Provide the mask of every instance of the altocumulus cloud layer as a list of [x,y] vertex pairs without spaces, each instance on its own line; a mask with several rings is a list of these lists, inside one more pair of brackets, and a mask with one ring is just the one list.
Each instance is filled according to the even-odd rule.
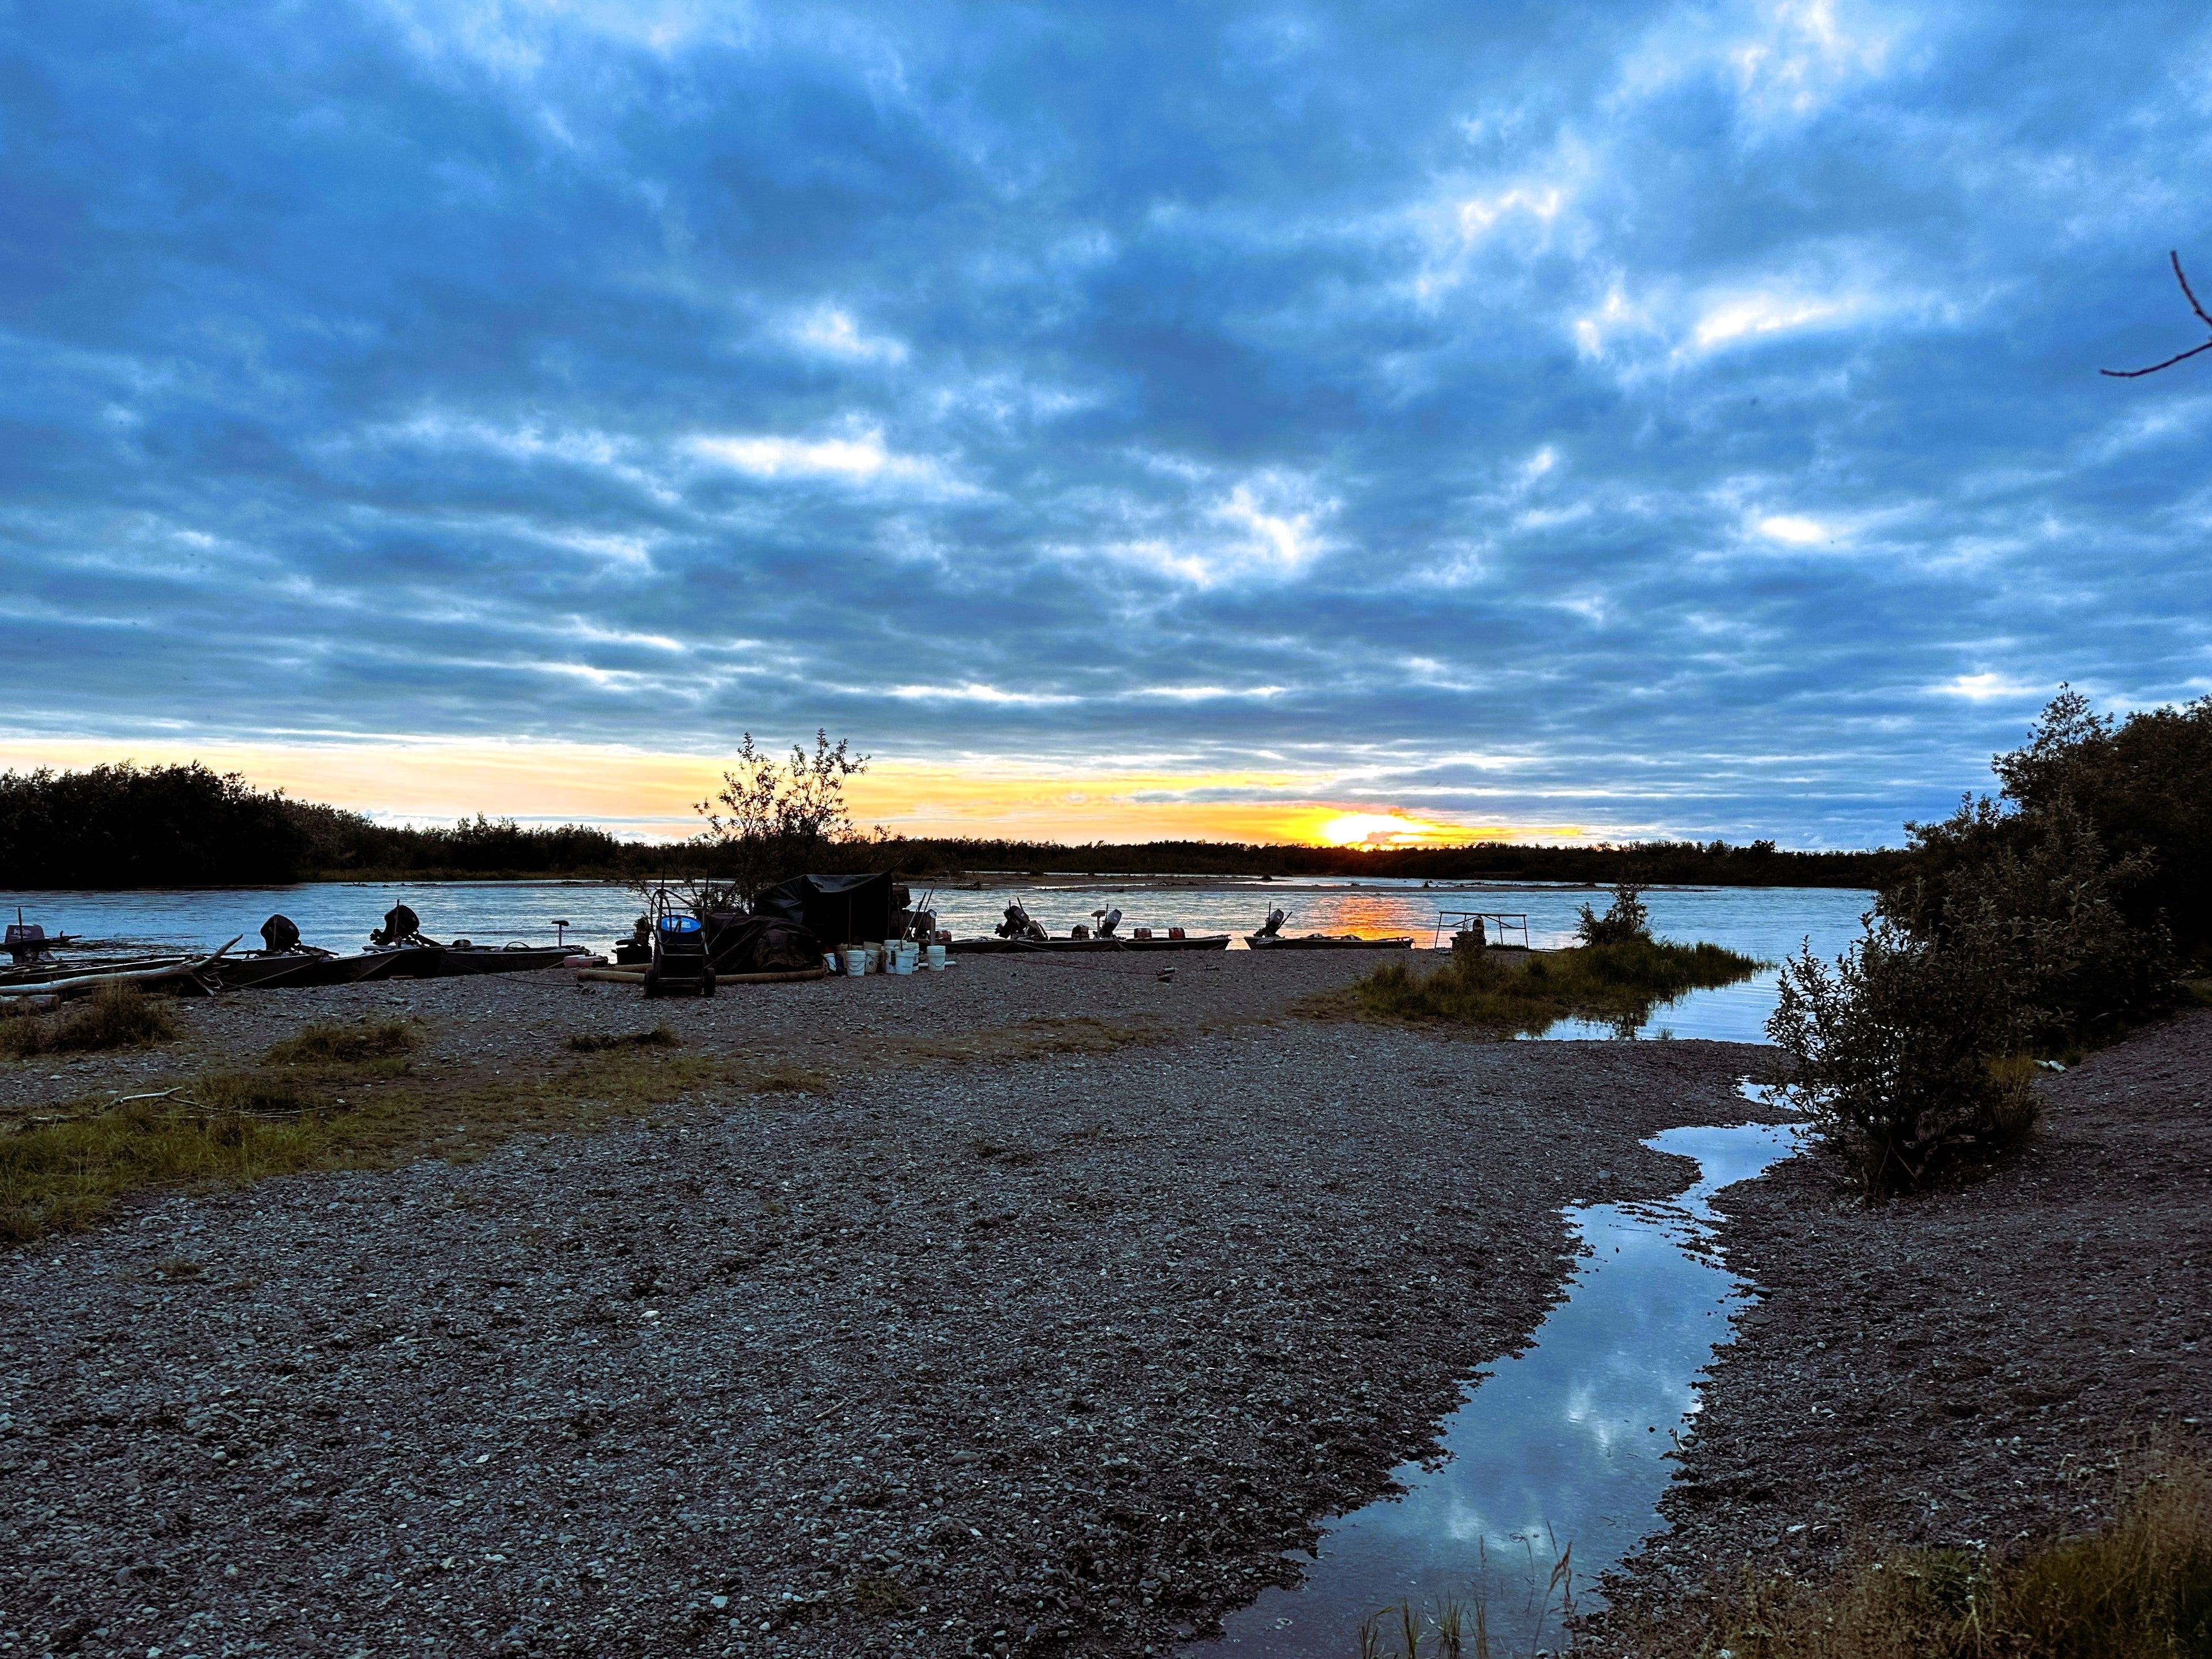
[[534,737],[691,750],[824,724],[908,758],[1330,776],[1334,793],[1485,822],[1566,821],[1863,843],[1946,803],[2062,678],[2117,707],[2212,689],[2204,471],[2212,359],[2136,383],[2097,377],[2201,338],[2161,265],[2169,246],[2211,270],[2212,29],[2200,5],[1473,4],[1315,7],[348,3],[0,3],[0,627],[15,737],[325,742],[360,736]]

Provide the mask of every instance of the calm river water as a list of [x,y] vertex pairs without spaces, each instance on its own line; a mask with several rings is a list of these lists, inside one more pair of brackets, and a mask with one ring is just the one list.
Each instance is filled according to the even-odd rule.
[[[479,943],[552,940],[556,920],[588,948],[605,950],[617,933],[627,933],[641,906],[627,889],[605,883],[526,882],[314,884],[252,888],[82,891],[0,891],[0,914],[11,920],[19,905],[27,919],[95,941],[210,949],[240,933],[253,947],[258,926],[273,911],[290,916],[307,942],[337,950],[356,949],[395,902],[410,904],[431,937],[465,936]],[[1133,880],[1030,884],[974,890],[937,890],[933,902],[943,925],[960,937],[988,933],[1015,898],[1057,935],[1109,905],[1125,911],[1124,927],[1182,925],[1194,933],[1230,933],[1237,950],[1275,904],[1291,911],[1287,932],[1411,936],[1424,949],[1436,938],[1439,910],[1453,908],[1526,914],[1528,941],[1540,948],[1571,943],[1580,904],[1607,902],[1602,891],[1566,886],[1225,880],[1169,887]],[[1815,952],[1831,958],[1854,936],[1873,896],[1856,890],[1656,887],[1644,895],[1657,934],[1682,943],[1706,940],[1778,963],[1809,938]],[[1658,1010],[1638,1034],[1759,1041],[1776,994],[1772,969],[1736,986],[1693,993]],[[1547,1036],[1612,1036],[1568,1024]]]

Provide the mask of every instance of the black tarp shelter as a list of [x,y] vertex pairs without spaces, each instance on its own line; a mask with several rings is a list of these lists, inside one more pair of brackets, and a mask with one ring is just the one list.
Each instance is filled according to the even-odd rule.
[[890,873],[860,875],[802,875],[780,883],[760,894],[752,907],[753,915],[775,917],[801,926],[827,945],[842,945],[882,941],[898,936],[901,894]]

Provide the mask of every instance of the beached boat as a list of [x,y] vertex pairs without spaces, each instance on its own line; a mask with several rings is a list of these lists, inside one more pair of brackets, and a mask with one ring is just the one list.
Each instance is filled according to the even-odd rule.
[[422,976],[449,977],[537,970],[558,965],[576,953],[574,946],[545,947],[512,942],[503,946],[481,946],[458,941],[442,947],[433,974]]
[[1000,954],[1086,952],[1224,951],[1231,940],[1229,934],[1176,938],[1155,935],[1150,938],[1120,937],[1046,939],[981,938],[952,940],[946,948],[954,954]]
[[1352,950],[1411,949],[1414,942],[1411,937],[1369,938],[1352,935],[1333,936],[1313,934],[1299,937],[1255,933],[1245,938],[1249,948],[1255,951],[1281,950],[1310,951],[1320,950]]

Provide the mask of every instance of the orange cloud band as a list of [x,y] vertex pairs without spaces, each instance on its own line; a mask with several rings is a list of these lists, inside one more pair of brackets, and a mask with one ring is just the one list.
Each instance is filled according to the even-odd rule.
[[[1328,777],[1280,774],[1125,771],[1075,775],[1048,767],[878,761],[848,786],[855,820],[908,835],[1085,842],[1137,842],[1163,839],[1406,846],[1483,840],[1583,842],[1601,834],[1580,825],[1528,825],[1397,813],[1346,801],[1333,793]],[[650,752],[605,745],[435,742],[311,745],[126,744],[0,739],[0,769],[78,769],[128,759],[151,765],[197,760],[218,771],[240,773],[254,785],[393,820],[435,823],[477,815],[593,823],[647,839],[682,839],[702,827],[693,806],[719,788],[724,762],[718,757]],[[1258,799],[1187,799],[1236,792]]]

